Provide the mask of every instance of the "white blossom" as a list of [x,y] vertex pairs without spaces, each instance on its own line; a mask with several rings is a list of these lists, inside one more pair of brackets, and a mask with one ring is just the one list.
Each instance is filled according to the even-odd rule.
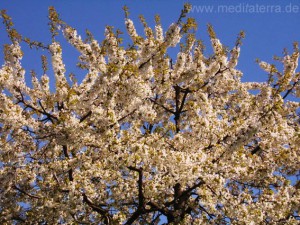
[[[125,26],[133,42],[128,49],[123,46],[111,27],[106,27],[104,40],[99,42],[90,36],[88,41],[83,41],[77,31],[56,18],[50,7],[52,27],[55,23],[66,39],[79,53],[80,65],[86,75],[77,81],[78,74],[70,75],[72,83],[67,82],[61,44],[54,40],[45,50],[51,54],[51,72],[40,74],[32,73],[32,83],[25,82],[26,73],[21,63],[23,53],[17,40],[11,45],[6,45],[4,59],[0,71],[0,224],[7,224],[78,224],[155,224],[163,222],[170,224],[287,224],[298,224],[300,191],[298,175],[300,167],[299,96],[298,49],[283,58],[283,72],[267,62],[260,62],[260,67],[267,72],[265,82],[243,82],[242,72],[236,69],[240,51],[239,47],[233,47],[228,61],[225,50],[219,39],[211,38],[214,53],[204,57],[201,44],[195,45],[194,37],[183,44],[173,63],[169,55],[169,47],[178,45],[189,23],[185,24],[184,19],[171,25],[164,36],[161,25],[156,25],[154,35],[150,27],[145,28],[145,38],[137,35],[133,22],[126,17]],[[186,5],[182,13],[189,9]]]

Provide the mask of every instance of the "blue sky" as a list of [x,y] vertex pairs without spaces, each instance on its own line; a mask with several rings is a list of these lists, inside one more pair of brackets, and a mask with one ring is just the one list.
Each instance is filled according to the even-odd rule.
[[[300,0],[282,1],[235,1],[225,0],[221,1],[207,0],[188,1],[193,5],[193,10],[189,15],[197,20],[198,24],[197,37],[203,40],[207,47],[207,53],[211,48],[206,29],[206,24],[211,23],[222,43],[230,47],[234,46],[237,34],[241,30],[246,31],[246,38],[243,43],[240,60],[238,67],[244,72],[243,81],[265,81],[267,77],[255,62],[256,58],[266,61],[271,62],[274,55],[281,55],[283,49],[287,48],[292,52],[292,43],[300,40]],[[1,0],[0,9],[5,9],[12,18],[18,31],[26,37],[39,41],[50,43],[51,39],[47,24],[48,22],[47,15],[49,6],[54,6],[60,14],[62,19],[75,28],[84,36],[84,32],[87,27],[99,41],[103,40],[105,25],[111,25],[125,32],[123,6],[127,5],[130,10],[130,16],[141,33],[141,26],[138,20],[138,15],[143,14],[150,25],[154,23],[155,14],[161,15],[162,23],[165,29],[177,19],[185,1],[154,0],[148,1],[136,0],[132,1],[94,0]],[[36,69],[38,73],[41,69],[39,55],[43,53],[23,47],[25,53],[23,64],[27,70]],[[67,68],[67,73],[73,72],[81,77],[84,73],[78,71],[75,66],[77,55],[76,51],[69,47],[65,47],[63,54]],[[2,25],[0,31],[1,50],[4,43],[9,43]],[[176,49],[171,52],[175,58]],[[0,60],[3,64],[3,58],[1,54]]]

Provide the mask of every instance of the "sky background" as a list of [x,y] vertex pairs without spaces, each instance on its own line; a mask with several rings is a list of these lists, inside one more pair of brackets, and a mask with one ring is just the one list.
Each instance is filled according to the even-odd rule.
[[[193,7],[189,16],[194,17],[198,23],[197,38],[202,39],[207,47],[207,53],[211,53],[211,47],[206,30],[207,22],[212,24],[218,37],[222,43],[231,48],[234,46],[237,34],[243,29],[247,34],[243,44],[238,68],[244,72],[243,81],[265,81],[267,76],[254,61],[258,58],[271,63],[274,55],[281,56],[284,47],[292,52],[292,43],[300,40],[300,0],[282,1],[235,1],[225,0],[221,1],[207,0],[195,0],[190,2]],[[117,1],[109,0],[29,0],[0,0],[0,9],[6,9],[8,14],[12,17],[15,24],[15,28],[25,37],[48,44],[52,41],[47,23],[48,7],[54,6],[63,20],[76,29],[85,38],[85,28],[90,30],[100,43],[104,37],[104,26],[110,25],[120,29],[126,33],[124,22],[124,13],[122,8],[125,4],[129,7],[130,17],[136,24],[138,32],[142,35],[142,27],[138,19],[138,15],[143,14],[150,26],[154,24],[154,16],[159,13],[164,28],[167,29],[171,23],[177,20],[183,5],[186,1],[153,0],[149,1],[135,0],[130,1],[122,0]],[[64,46],[63,55],[67,70],[67,74],[71,72],[76,74],[80,81],[85,72],[79,71],[76,67],[78,53],[64,42],[62,37],[60,40]],[[22,63],[27,70],[34,69],[42,76],[40,54],[46,54],[41,51],[31,50],[24,45],[23,50],[25,54]],[[9,42],[3,25],[0,25],[0,34],[1,52],[4,44]],[[177,48],[170,51],[172,58],[176,57]],[[125,43],[129,41],[127,34],[124,34]],[[3,64],[3,53],[0,57],[1,64]]]

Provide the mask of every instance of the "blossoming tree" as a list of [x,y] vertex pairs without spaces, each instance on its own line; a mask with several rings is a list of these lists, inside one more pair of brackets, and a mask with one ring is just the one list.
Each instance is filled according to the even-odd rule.
[[[110,27],[105,28],[105,39],[99,44],[89,32],[87,40],[82,40],[75,30],[60,19],[53,7],[49,8],[50,28],[52,35],[52,43],[47,45],[22,37],[14,28],[10,17],[3,10],[1,14],[11,42],[4,47],[5,60],[0,70],[0,224],[228,224],[298,224],[300,207],[300,185],[299,181],[300,155],[299,99],[300,95],[300,73],[296,71],[299,55],[298,45],[294,43],[294,52],[277,59],[283,63],[283,72],[270,63],[258,62],[268,75],[264,83],[251,82],[241,83],[242,72],[236,69],[243,32],[239,35],[235,46],[230,51],[223,46],[210,25],[208,30],[214,53],[209,57],[203,56],[203,44],[194,37],[195,21],[191,18],[185,18],[190,6],[185,5],[178,21],[174,23],[164,32],[157,16],[155,29],[151,29],[141,16],[145,32],[143,36],[138,35],[126,9],[125,24],[132,43],[127,49],[120,42],[119,34]],[[20,46],[21,42],[46,50],[51,57],[55,87],[50,87],[46,56],[41,57],[44,73],[39,76],[33,72],[31,85],[25,79],[26,73],[21,64],[23,53]],[[62,48],[56,37],[60,31],[71,45],[80,52],[79,66],[87,72],[82,82],[78,83],[72,74],[68,79],[62,56]],[[181,43],[176,60],[168,56],[168,48]]]

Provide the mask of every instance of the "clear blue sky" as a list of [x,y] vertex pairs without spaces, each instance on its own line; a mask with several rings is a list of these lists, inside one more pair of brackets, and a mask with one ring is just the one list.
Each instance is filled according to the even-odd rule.
[[[280,1],[235,1],[225,0],[221,1],[207,0],[188,1],[193,5],[193,11],[189,15],[197,20],[199,27],[197,33],[197,37],[203,40],[208,47],[208,53],[210,50],[210,45],[206,29],[206,24],[211,23],[214,27],[217,35],[225,45],[231,47],[234,45],[236,36],[240,30],[245,30],[246,34],[246,38],[242,47],[240,61],[238,67],[244,72],[244,76],[243,80],[259,81],[263,81],[267,78],[265,74],[257,65],[254,61],[257,57],[262,60],[272,62],[273,55],[281,55],[283,48],[287,47],[291,51],[293,41],[300,41],[300,0]],[[35,40],[42,41],[46,43],[50,43],[50,35],[47,24],[48,22],[47,15],[49,6],[54,6],[60,14],[62,19],[72,26],[78,29],[84,38],[84,32],[87,27],[100,42],[103,39],[104,27],[110,25],[125,31],[124,20],[124,14],[121,6],[127,5],[130,10],[130,16],[141,31],[141,27],[138,21],[138,15],[143,14],[146,18],[149,24],[154,24],[154,18],[155,14],[160,14],[163,26],[166,28],[173,22],[177,20],[183,5],[185,1],[179,0],[175,1],[162,0],[140,1],[85,0],[0,0],[0,9],[6,9],[8,13],[12,17],[18,31],[25,36]],[[40,60],[38,56],[40,53],[34,50],[28,51],[28,48],[23,48],[25,53],[23,64],[26,69],[35,69],[40,68]],[[65,48],[63,57],[64,57],[68,72],[78,72],[74,64],[76,61],[77,53],[70,48]],[[7,38],[2,25],[0,31],[0,37],[1,49],[3,49],[3,44],[8,42]],[[0,59],[2,65],[3,57],[1,54]]]

